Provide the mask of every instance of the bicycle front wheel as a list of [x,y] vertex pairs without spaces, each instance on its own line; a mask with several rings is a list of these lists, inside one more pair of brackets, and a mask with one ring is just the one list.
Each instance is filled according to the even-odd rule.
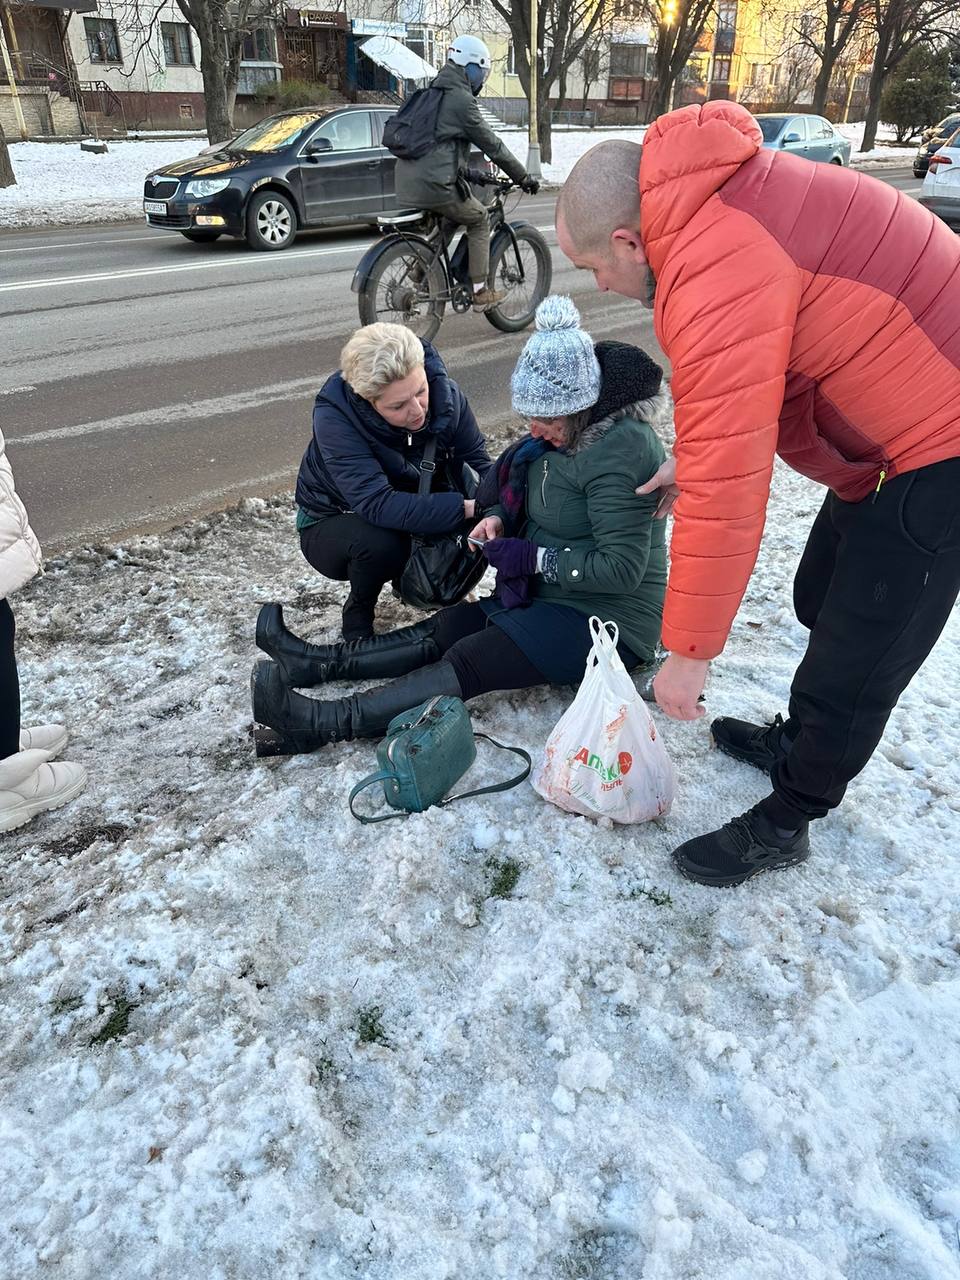
[[445,307],[445,275],[439,260],[430,261],[418,246],[398,240],[378,259],[371,272],[366,285],[359,294],[359,314],[362,325],[383,322],[401,324],[409,328],[421,339],[430,340],[436,335],[442,321]]
[[533,321],[537,306],[549,292],[552,279],[552,261],[549,247],[541,234],[533,226],[519,226],[514,229],[516,246],[511,238],[505,238],[491,259],[491,273],[495,290],[502,291],[506,296],[497,306],[485,312],[486,317],[493,326],[504,332],[517,332],[529,326]]

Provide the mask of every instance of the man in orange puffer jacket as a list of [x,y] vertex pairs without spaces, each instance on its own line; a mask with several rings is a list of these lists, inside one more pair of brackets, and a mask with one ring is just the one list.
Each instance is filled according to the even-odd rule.
[[662,641],[670,653],[654,685],[657,702],[673,718],[694,719],[710,662],[722,650],[760,549],[774,456],[829,488],[798,569],[794,589],[797,616],[810,632],[807,652],[793,679],[788,718],[763,727],[724,717],[711,726],[715,743],[727,753],[770,772],[773,794],[720,829],[684,843],[673,855],[684,876],[711,885],[736,885],[762,870],[794,865],[809,854],[808,824],[839,804],[847,785],[872,757],[893,706],[942,631],[960,589],[960,240],[922,206],[871,177],[762,148],[760,128],[743,106],[716,101],[663,115],[648,130],[643,143],[603,142],[581,158],[565,184],[557,208],[558,244],[575,265],[594,272],[599,288],[654,302],[656,335],[671,361],[676,415],[675,455],[652,481],[664,490],[663,511],[677,498]]

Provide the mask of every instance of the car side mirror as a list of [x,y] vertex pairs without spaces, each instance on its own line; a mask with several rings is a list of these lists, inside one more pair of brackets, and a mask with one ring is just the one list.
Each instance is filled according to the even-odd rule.
[[786,146],[786,145],[798,143],[802,141],[800,134],[796,132],[791,132],[784,137],[782,145]]
[[333,146],[332,141],[328,138],[319,138],[308,143],[304,150],[304,155],[309,158],[323,153],[327,153],[333,151]]

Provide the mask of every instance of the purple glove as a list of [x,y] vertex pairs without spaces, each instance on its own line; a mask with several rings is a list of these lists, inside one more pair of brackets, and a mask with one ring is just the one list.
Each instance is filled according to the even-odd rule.
[[496,589],[499,597],[505,608],[510,609],[527,605],[530,593],[530,577],[536,572],[538,548],[536,544],[524,539],[512,538],[498,538],[484,543],[483,551],[489,563],[497,569]]
[[485,542],[482,549],[488,561],[504,579],[513,579],[532,576],[537,570],[538,545],[528,540],[509,537],[502,537]]

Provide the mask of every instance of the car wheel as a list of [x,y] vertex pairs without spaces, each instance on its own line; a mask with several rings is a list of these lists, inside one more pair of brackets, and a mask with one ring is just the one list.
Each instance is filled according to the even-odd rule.
[[186,240],[196,243],[204,243],[216,241],[224,233],[216,231],[188,230],[180,233]]
[[265,251],[275,251],[285,249],[293,243],[297,232],[297,218],[292,203],[284,196],[273,190],[257,194],[249,204],[246,221],[246,240],[252,248]]

